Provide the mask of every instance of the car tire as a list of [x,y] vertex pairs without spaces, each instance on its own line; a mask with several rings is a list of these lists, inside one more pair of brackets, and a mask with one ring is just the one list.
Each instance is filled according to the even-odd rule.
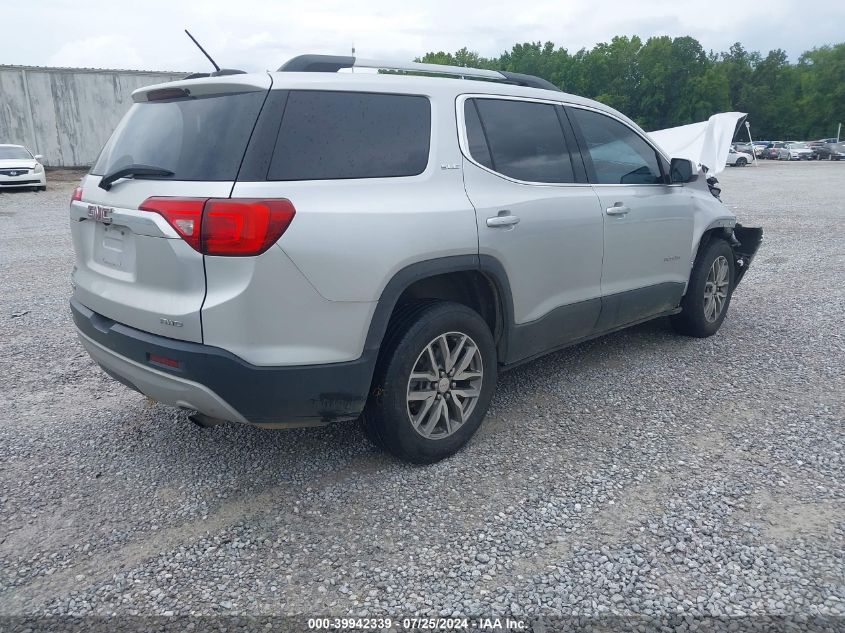
[[495,343],[489,327],[478,313],[461,304],[441,301],[429,301],[405,306],[392,321],[383,344],[369,399],[361,418],[365,433],[376,444],[403,460],[419,464],[433,463],[452,455],[465,445],[478,429],[488,409],[497,382],[497,363]]
[[745,158],[741,157],[739,158],[738,158],[736,162],[736,166],[741,167],[743,167],[747,165],[747,161]]
[[692,271],[686,294],[681,303],[682,312],[670,318],[673,327],[678,333],[699,338],[705,338],[713,335],[718,331],[727,314],[734,286],[734,254],[728,243],[721,239],[713,239],[699,253]]

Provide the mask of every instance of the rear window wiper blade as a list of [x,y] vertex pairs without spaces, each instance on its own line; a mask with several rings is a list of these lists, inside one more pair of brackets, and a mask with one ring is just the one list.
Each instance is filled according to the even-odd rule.
[[148,165],[138,164],[133,164],[121,168],[103,176],[98,186],[107,191],[111,189],[113,183],[121,178],[130,177],[166,177],[173,176],[174,172],[166,169]]

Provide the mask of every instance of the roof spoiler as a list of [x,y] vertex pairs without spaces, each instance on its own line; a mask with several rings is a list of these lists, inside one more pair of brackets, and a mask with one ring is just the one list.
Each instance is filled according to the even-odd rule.
[[547,80],[531,75],[504,71],[412,62],[394,62],[383,60],[362,59],[350,56],[306,54],[292,58],[279,68],[278,72],[336,72],[344,68],[366,68],[446,75],[495,81],[528,87],[557,91],[562,90]]

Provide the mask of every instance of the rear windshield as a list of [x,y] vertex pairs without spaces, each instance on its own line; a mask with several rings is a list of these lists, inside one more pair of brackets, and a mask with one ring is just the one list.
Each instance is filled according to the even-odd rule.
[[173,171],[172,180],[205,181],[235,180],[249,138],[266,93],[262,91],[195,98],[135,103],[122,120],[103,149],[90,173],[103,176],[134,163]]
[[424,172],[428,162],[431,128],[431,109],[429,100],[422,96],[372,93],[313,91],[290,91],[268,175],[268,180],[313,180],[412,176]]
[[31,154],[24,147],[0,147],[0,160],[5,159],[32,159]]

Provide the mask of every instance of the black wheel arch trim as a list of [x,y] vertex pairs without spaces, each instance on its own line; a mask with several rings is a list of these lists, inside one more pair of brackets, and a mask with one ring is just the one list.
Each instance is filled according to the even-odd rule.
[[720,229],[723,233],[722,237],[731,247],[734,252],[735,275],[734,288],[738,285],[747,271],[758,250],[763,238],[763,227],[746,227],[732,219],[720,218],[710,223],[702,233],[695,251],[695,258],[706,247],[713,235]]
[[481,272],[493,285],[498,300],[497,313],[501,318],[501,332],[497,342],[497,351],[501,359],[506,357],[508,336],[513,323],[513,302],[509,280],[503,265],[495,258],[488,255],[467,254],[450,256],[420,261],[409,265],[401,269],[388,281],[379,298],[365,339],[364,352],[378,350],[384,339],[391,316],[403,292],[416,282],[437,275],[469,271]]

